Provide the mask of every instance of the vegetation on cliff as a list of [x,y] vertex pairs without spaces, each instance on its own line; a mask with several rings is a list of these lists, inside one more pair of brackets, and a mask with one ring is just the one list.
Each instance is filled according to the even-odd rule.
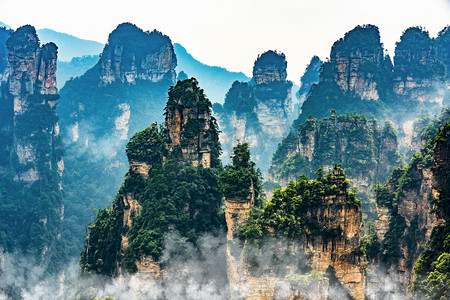
[[255,163],[250,160],[250,152],[248,146],[245,142],[234,147],[232,158],[231,156],[232,164],[226,166],[220,176],[223,191],[225,198],[240,198],[245,199],[251,197],[255,198],[255,206],[259,207],[262,203],[261,197],[262,195],[262,177],[259,169],[255,169]]
[[[410,198],[415,195],[413,201],[416,202],[422,201],[418,198],[428,197],[428,204],[431,208],[432,202],[431,190],[427,196],[422,186],[425,179],[422,170],[427,170],[433,166],[433,149],[438,130],[449,120],[449,109],[444,109],[440,117],[432,120],[422,120],[418,123],[430,123],[420,130],[420,139],[424,144],[421,150],[413,155],[412,159],[407,165],[394,168],[386,183],[387,184],[377,184],[374,189],[378,207],[383,208],[387,208],[389,212],[389,228],[382,241],[379,241],[375,235],[366,238],[365,242],[366,248],[373,250],[368,253],[369,258],[374,259],[380,258],[385,263],[389,265],[398,263],[399,259],[406,259],[406,267],[411,270],[416,260],[424,248],[419,244],[425,242],[425,235],[427,228],[419,226],[419,212],[415,212],[414,216],[408,216],[402,215],[399,211],[399,205]],[[407,249],[403,252],[401,248]],[[409,218],[408,223],[405,217]]]
[[[26,25],[12,33],[6,44],[10,59],[10,64],[35,67],[40,59],[44,62],[37,71],[45,72],[48,77],[40,78],[25,69],[13,69],[20,77],[19,86],[23,88],[17,91],[17,80],[12,84],[15,78],[10,78],[7,84],[3,85],[1,90],[0,147],[0,217],[2,221],[0,225],[0,248],[5,251],[29,258],[31,263],[40,264],[47,273],[58,272],[66,261],[66,249],[61,237],[63,198],[63,193],[60,187],[61,177],[59,166],[64,153],[62,141],[56,132],[58,117],[54,103],[60,97],[56,94],[48,94],[42,89],[41,80],[52,80],[51,70],[42,65],[56,64],[56,46],[52,43],[41,47],[34,27]],[[14,112],[13,104],[21,104],[21,112]],[[28,84],[34,87],[27,90],[24,86]],[[9,91],[13,91],[17,94],[13,95]]]
[[[220,174],[222,170],[218,157],[220,153],[220,145],[216,138],[218,133],[215,123],[210,119],[205,121],[210,122],[211,127],[207,134],[208,139],[202,139],[202,142],[207,142],[211,152],[211,168],[205,168],[200,164],[198,167],[187,164],[183,152],[189,145],[175,145],[166,140],[172,136],[168,133],[175,129],[169,127],[171,121],[166,119],[165,127],[159,132],[155,124],[141,132],[134,134],[127,145],[127,155],[130,162],[137,161],[149,165],[148,180],[130,169],[114,201],[113,207],[98,212],[95,223],[88,228],[91,230],[84,251],[81,253],[81,265],[84,272],[96,272],[101,274],[114,275],[117,264],[124,265],[129,272],[137,271],[136,262],[142,255],[150,255],[155,261],[159,261],[164,249],[164,239],[170,232],[178,232],[182,241],[179,242],[190,242],[195,244],[199,236],[205,233],[214,233],[222,228],[224,221],[221,205],[222,204],[222,189],[220,184]],[[169,90],[169,100],[166,107],[166,115],[172,115],[171,112],[179,107],[198,107],[200,111],[210,116],[211,104],[205,96],[194,78],[178,82],[178,84]],[[198,122],[199,119],[192,119],[191,115],[183,116],[187,118],[180,135],[183,140],[183,134],[191,137],[203,134],[202,130],[205,125]],[[123,209],[130,209],[125,199],[130,199],[130,196],[137,201],[140,207],[139,212],[132,211],[131,226],[123,225]],[[121,249],[121,235],[126,236],[128,241],[128,247]],[[188,121],[197,120],[196,127]],[[169,152],[168,145],[173,147]]]
[[306,233],[309,236],[321,236],[325,238],[334,238],[340,236],[342,232],[341,227],[332,227],[322,226],[311,211],[324,205],[324,202],[327,197],[337,195],[343,195],[346,201],[340,205],[360,206],[360,201],[356,198],[354,189],[352,189],[346,175],[340,167],[335,166],[333,171],[325,174],[321,168],[316,172],[318,178],[314,180],[310,180],[304,175],[300,176],[299,180],[295,182],[291,181],[285,189],[275,189],[272,200],[265,204],[262,209],[254,209],[250,214],[247,223],[243,225],[240,233],[240,237],[250,242],[257,244],[261,242],[266,236],[277,236],[301,240]]
[[[166,60],[170,74],[155,82],[145,77],[160,67],[161,61],[149,59],[153,55],[159,55],[160,49],[166,46],[173,51],[173,47],[169,38],[157,31],[145,32],[132,24],[126,23],[120,25],[112,32],[101,56],[93,67],[81,76],[67,81],[60,93],[61,101],[58,111],[61,118],[61,133],[66,145],[65,170],[63,181],[63,188],[66,194],[65,221],[65,229],[71,257],[76,257],[82,250],[84,226],[93,220],[93,209],[106,206],[114,198],[114,194],[120,186],[127,169],[127,162],[124,153],[126,142],[133,134],[145,129],[151,120],[162,122],[164,117],[163,113],[167,98],[167,89],[173,84],[172,75],[175,74],[176,59],[174,55]],[[121,78],[125,73],[133,71],[147,75],[138,76],[132,84]],[[119,69],[107,62],[116,60],[121,61]],[[104,83],[105,78],[116,78],[109,84]]]
[[318,119],[310,117],[303,123],[298,126],[298,131],[292,131],[279,145],[273,156],[269,173],[273,181],[283,184],[295,179],[302,174],[312,177],[318,168],[329,169],[336,164],[342,164],[343,168],[350,179],[360,184],[361,193],[357,195],[363,202],[364,212],[368,215],[375,215],[374,203],[369,202],[369,197],[365,195],[372,184],[386,180],[390,170],[399,163],[399,156],[397,150],[397,133],[390,122],[386,122],[382,128],[375,119],[367,119],[365,115],[352,113],[338,114],[332,111],[331,116],[323,119]]
[[441,129],[434,140],[435,146],[435,165],[433,169],[433,173],[434,179],[433,184],[439,194],[438,198],[433,201],[434,205],[434,212],[444,221],[434,227],[430,237],[427,243],[426,249],[417,263],[415,267],[415,274],[416,278],[413,285],[413,291],[420,295],[424,294],[429,299],[448,299],[450,296],[450,175],[449,161],[450,155],[450,121]]

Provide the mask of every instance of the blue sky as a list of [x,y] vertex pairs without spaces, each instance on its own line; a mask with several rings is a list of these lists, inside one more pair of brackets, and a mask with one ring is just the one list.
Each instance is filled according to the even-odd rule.
[[298,83],[306,65],[313,55],[319,55],[323,60],[328,56],[332,43],[358,24],[374,24],[380,28],[382,41],[391,55],[402,32],[410,26],[424,26],[433,37],[450,22],[450,0],[380,0],[376,1],[354,0],[231,0],[224,1],[212,0],[179,0],[165,1],[111,0],[107,1],[85,0],[70,1],[66,0],[0,0],[0,20],[14,28],[28,23],[39,29],[48,28],[104,43],[107,39],[108,35],[119,23],[127,21],[134,23],[145,30],[157,29],[170,36],[173,42],[181,43],[198,59],[207,64],[222,66],[234,71],[242,71],[250,76],[253,64],[258,54],[270,49],[280,50],[285,53],[288,61],[288,77]]

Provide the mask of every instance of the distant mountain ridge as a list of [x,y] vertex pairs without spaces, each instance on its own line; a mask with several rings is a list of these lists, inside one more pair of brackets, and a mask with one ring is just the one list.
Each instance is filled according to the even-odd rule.
[[50,42],[54,42],[58,47],[58,54],[59,60],[69,62],[75,57],[80,57],[88,55],[98,55],[103,50],[104,44],[91,40],[87,40],[76,37],[72,35],[55,31],[51,29],[45,29],[47,28],[37,30],[40,41],[44,44]]
[[[82,75],[86,71],[93,66],[92,60],[100,54],[103,49],[104,44],[95,41],[82,39],[68,34],[55,31],[51,29],[39,29],[37,32],[42,43],[53,42],[58,46],[58,54],[60,61],[58,67],[59,78],[58,86],[61,88],[70,77],[76,77]],[[177,73],[183,71],[190,77],[196,77],[206,94],[212,102],[218,102],[223,103],[226,93],[231,85],[234,81],[247,81],[251,80],[243,72],[235,72],[229,71],[225,68],[217,66],[210,66],[201,62],[192,56],[181,44],[175,43],[174,47],[178,62]]]
[[183,46],[177,43],[174,43],[174,47],[178,62],[177,72],[183,71],[190,77],[195,77],[204,90],[209,99],[213,102],[223,103],[227,92],[232,83],[237,80],[240,81],[247,81],[251,80],[243,72],[233,72],[229,71],[225,68],[216,66],[210,66],[203,63],[196,59],[190,54],[187,51]]

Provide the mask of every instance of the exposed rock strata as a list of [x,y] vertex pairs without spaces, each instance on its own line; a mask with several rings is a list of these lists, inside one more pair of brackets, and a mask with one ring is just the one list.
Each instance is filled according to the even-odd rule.
[[[298,253],[304,252],[311,267],[315,270],[323,274],[331,267],[335,270],[339,282],[348,289],[351,296],[355,299],[365,299],[366,283],[365,267],[366,263],[365,259],[357,253],[360,246],[360,233],[362,226],[362,213],[360,207],[349,205],[345,193],[339,190],[335,194],[322,198],[323,204],[316,208],[309,209],[307,216],[318,221],[319,226],[326,228],[341,228],[342,232],[338,237],[328,238],[311,234],[307,229],[302,243],[292,243],[288,246],[282,243],[275,247],[277,253],[281,253],[285,250],[289,252]],[[311,284],[311,290],[305,293],[302,289],[294,288],[286,278],[280,278],[270,264],[262,270],[256,270],[248,260],[246,249],[252,246],[244,243],[243,249],[239,247],[234,228],[229,227],[236,224],[229,222],[227,217],[229,233],[227,237],[229,241],[227,251],[227,256],[229,267],[229,278],[232,295],[246,299],[273,299],[277,298],[290,299],[325,299],[328,292],[328,281],[324,280]],[[237,202],[234,198],[233,203],[238,202],[242,204],[237,211],[234,206],[226,205],[226,213],[234,215],[236,223],[240,223],[242,216],[251,204],[251,199],[242,199]],[[342,169],[335,169],[330,183],[340,187],[343,174]],[[287,274],[295,277],[297,266],[287,263]]]

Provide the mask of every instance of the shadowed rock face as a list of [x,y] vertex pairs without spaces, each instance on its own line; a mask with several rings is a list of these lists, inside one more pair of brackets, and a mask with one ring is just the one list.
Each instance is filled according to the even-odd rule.
[[[394,93],[398,95],[402,101],[411,102],[411,101],[428,102],[434,102],[441,104],[443,100],[445,88],[446,67],[445,60],[448,65],[448,45],[442,42],[447,38],[444,32],[439,39],[433,40],[425,30],[413,26],[405,31],[396,46],[394,62],[395,63],[393,89]],[[442,62],[439,58],[443,59]]]
[[9,37],[12,33],[13,31],[9,29],[3,28],[5,27],[0,27],[0,84],[7,81],[9,73],[8,53],[6,45],[6,42]]
[[173,85],[176,81],[176,74],[175,69],[177,62],[172,43],[168,37],[155,30],[151,32],[145,32],[134,25],[129,23],[124,23],[120,25],[110,34],[109,39],[102,53],[100,61],[100,85],[106,85],[118,80],[122,82],[135,83],[136,79],[147,80],[153,82],[158,82],[165,79],[171,81]]

